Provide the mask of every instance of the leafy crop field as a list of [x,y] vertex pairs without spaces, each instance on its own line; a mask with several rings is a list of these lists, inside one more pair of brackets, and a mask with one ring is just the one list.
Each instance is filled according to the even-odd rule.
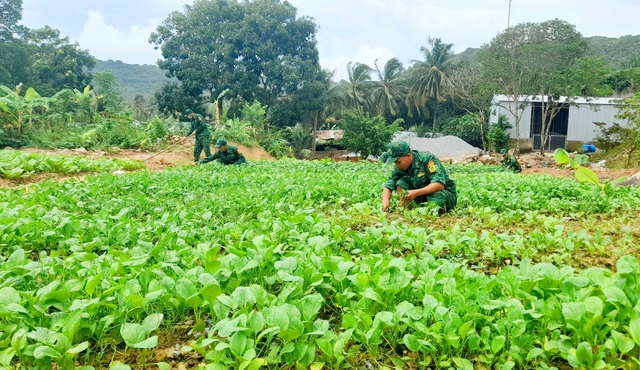
[[[437,218],[428,206],[380,212],[380,189],[391,168],[382,164],[283,160],[224,167],[214,165],[181,168],[155,173],[135,173],[122,176],[100,175],[81,182],[48,182],[21,189],[0,190],[0,368],[153,368],[168,369],[180,362],[187,367],[201,366],[207,369],[469,369],[634,368],[640,364],[640,266],[637,259],[640,236],[640,188],[618,187],[605,196],[595,187],[567,179],[501,172],[498,168],[475,165],[449,167],[459,190],[458,210]],[[168,349],[173,356],[159,356]]]
[[34,174],[45,172],[64,174],[68,174],[84,172],[107,172],[117,170],[123,170],[130,171],[144,168],[144,164],[140,162],[126,159],[103,159],[93,160],[80,157],[58,156],[52,156],[35,153],[25,153],[18,151],[14,151],[0,150],[0,178],[15,179],[28,177]]

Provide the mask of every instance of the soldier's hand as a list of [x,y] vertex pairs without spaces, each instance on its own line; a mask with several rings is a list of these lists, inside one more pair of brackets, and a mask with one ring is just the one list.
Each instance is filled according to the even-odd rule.
[[407,191],[403,198],[405,202],[410,202],[414,200],[417,196],[417,191],[415,190],[410,190],[408,191]]
[[389,201],[387,200],[383,200],[382,203],[382,209],[384,212],[388,212],[389,210]]

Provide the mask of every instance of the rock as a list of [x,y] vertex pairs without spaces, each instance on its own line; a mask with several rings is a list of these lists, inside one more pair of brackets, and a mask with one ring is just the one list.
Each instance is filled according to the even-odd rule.
[[83,148],[76,148],[71,150],[74,152],[77,153],[88,153],[87,149]]
[[638,172],[625,180],[625,181],[620,182],[618,185],[623,186],[640,186],[640,172]]
[[119,175],[127,173],[127,171],[121,170],[115,170],[117,171],[113,171],[112,174],[117,175]]
[[487,164],[491,164],[495,161],[494,160],[491,155],[484,155],[478,158],[478,162],[479,162],[486,165]]

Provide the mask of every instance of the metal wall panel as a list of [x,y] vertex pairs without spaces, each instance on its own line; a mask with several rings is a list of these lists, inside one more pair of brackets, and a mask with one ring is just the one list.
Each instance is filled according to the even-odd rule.
[[[515,118],[509,109],[513,110],[515,106],[513,102],[509,102],[505,101],[499,101],[499,103],[493,102],[491,108],[491,114],[489,122],[492,123],[497,123],[499,115],[504,115],[507,117],[508,121],[513,127],[507,131],[511,138],[515,139]],[[531,103],[524,103],[524,109],[519,111],[521,116],[520,123],[520,138],[530,138],[531,114]]]
[[592,122],[605,122],[607,127],[611,126],[614,122],[623,123],[624,121],[614,118],[618,111],[617,106],[612,104],[605,104],[601,105],[591,104],[579,104],[576,106],[571,106],[569,114],[569,125],[567,135],[567,139],[571,141],[582,141],[586,142],[595,141],[596,137],[600,134],[600,129]]

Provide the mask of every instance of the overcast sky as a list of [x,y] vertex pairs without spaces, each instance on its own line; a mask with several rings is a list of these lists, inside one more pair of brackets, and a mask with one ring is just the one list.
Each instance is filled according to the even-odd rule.
[[[495,35],[507,27],[510,0],[289,0],[298,10],[298,16],[311,16],[319,27],[317,36],[321,67],[335,71],[338,79],[346,77],[346,66],[349,61],[373,64],[377,58],[381,67],[389,58],[398,57],[407,68],[413,60],[422,59],[421,46],[427,46],[427,37],[440,37],[443,42],[454,44],[453,51],[459,53],[470,47],[479,47],[490,42]],[[148,43],[149,36],[172,10],[182,11],[184,5],[194,1],[179,0],[23,0],[23,24],[31,28],[39,28],[48,25],[57,29],[101,60],[120,60],[126,63],[154,64],[162,55]],[[640,12],[640,0],[512,0],[510,23],[537,22],[558,18],[575,25],[584,36],[602,36],[615,37],[640,34],[640,23],[636,20]]]

